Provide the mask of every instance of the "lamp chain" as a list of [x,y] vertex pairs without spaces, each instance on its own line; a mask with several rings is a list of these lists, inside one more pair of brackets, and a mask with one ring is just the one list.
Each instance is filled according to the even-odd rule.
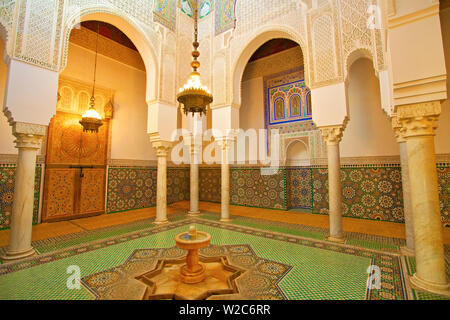
[[100,22],[97,22],[97,29],[96,48],[95,56],[94,73],[94,78],[92,94],[91,101],[91,106],[94,107],[95,103],[95,94],[96,78],[96,74],[98,55],[98,50],[99,36]]

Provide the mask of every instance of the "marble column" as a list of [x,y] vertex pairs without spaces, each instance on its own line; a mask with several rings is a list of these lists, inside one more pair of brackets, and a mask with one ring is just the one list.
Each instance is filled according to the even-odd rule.
[[197,216],[200,214],[199,207],[199,161],[200,163],[199,157],[201,150],[201,146],[200,146],[192,142],[190,150],[191,155],[190,172],[190,209],[188,213],[189,216]]
[[229,210],[230,198],[230,179],[229,156],[229,149],[233,140],[223,139],[218,141],[221,148],[221,208],[221,217],[220,222],[231,222]]
[[36,160],[36,156],[46,132],[46,126],[24,123],[13,123],[13,133],[16,138],[15,142],[18,149],[18,160],[15,177],[14,196],[11,219],[9,244],[5,254],[0,258],[6,262],[21,259],[36,254],[31,244],[32,238],[32,230],[35,180]]
[[167,214],[167,159],[168,153],[171,147],[171,143],[165,142],[157,142],[152,144],[157,152],[158,165],[157,168],[157,193],[156,214],[156,218],[154,223],[159,225],[168,223]]
[[392,124],[397,141],[399,143],[400,155],[401,168],[402,180],[403,202],[403,207],[405,223],[406,246],[400,248],[401,254],[409,256],[414,256],[414,233],[412,211],[411,197],[409,177],[408,160],[406,142],[404,135],[404,131],[401,126],[398,120],[397,116],[392,116]]
[[440,294],[450,295],[450,285],[446,276],[446,272],[443,241],[443,235],[438,190],[438,184],[434,143],[435,130],[437,126],[436,122],[441,112],[441,105],[439,101],[409,105],[397,106],[397,113],[398,119],[404,130],[408,161],[413,219],[414,239],[416,263],[416,272],[410,279],[411,284],[417,288]]
[[340,168],[340,159],[339,144],[342,138],[344,128],[344,125],[341,126],[337,126],[323,127],[319,128],[327,144],[328,162],[328,173],[329,195],[329,207],[330,233],[328,239],[330,241],[343,243],[344,239],[342,224],[342,194]]

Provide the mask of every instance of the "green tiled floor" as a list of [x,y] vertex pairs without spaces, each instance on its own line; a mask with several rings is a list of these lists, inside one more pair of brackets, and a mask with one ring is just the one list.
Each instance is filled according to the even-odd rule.
[[[366,270],[370,262],[369,258],[361,257],[319,249],[281,241],[263,238],[253,235],[197,224],[198,229],[212,233],[212,243],[216,245],[229,244],[250,244],[258,256],[290,265],[294,267],[280,283],[280,287],[290,299],[364,299],[367,275]],[[79,265],[83,277],[120,264],[136,249],[143,248],[161,248],[173,246],[173,239],[174,235],[187,229],[185,225],[181,227],[92,251],[75,255],[64,259],[46,263],[22,270],[8,273],[0,277],[0,299],[88,299],[92,298],[85,289],[77,290],[68,290],[66,286],[68,275],[66,271],[67,267],[73,265]]]
[[[298,225],[289,224],[280,222],[276,222],[244,217],[234,216],[232,218],[231,224],[244,226],[267,230],[309,238],[321,240],[325,240],[328,234],[328,229]],[[400,246],[404,245],[405,241],[402,239],[394,239],[376,236],[347,232],[345,236],[347,244],[369,249],[378,250],[382,250],[392,252],[397,252]],[[204,213],[201,218],[217,221],[219,220],[219,215],[214,213]]]
[[[371,262],[370,254],[365,254],[362,250],[368,249],[387,253],[396,252],[404,240],[386,238],[354,233],[346,233],[346,243],[364,254],[348,254],[319,248],[324,246],[330,248],[334,245],[324,242],[328,230],[319,228],[234,216],[230,224],[219,224],[219,214],[206,212],[196,221],[206,221],[197,224],[199,229],[212,233],[213,244],[219,245],[240,244],[249,244],[259,257],[276,261],[293,266],[292,270],[283,278],[279,285],[289,299],[364,299],[366,292],[367,268]],[[68,275],[65,270],[71,265],[78,265],[81,269],[83,277],[122,264],[133,250],[141,248],[162,248],[174,246],[173,235],[186,229],[186,225],[181,227],[177,225],[189,223],[181,209],[179,213],[170,215],[171,224],[166,228],[159,229],[152,224],[152,218],[123,225],[91,231],[85,231],[52,239],[32,242],[34,246],[40,254],[36,259],[16,265],[12,268],[0,265],[0,299],[93,299],[87,290],[68,290],[66,286]],[[413,290],[411,299],[442,299],[442,297]],[[397,280],[403,277],[395,270],[394,296],[402,298]],[[406,264],[408,274],[412,274],[415,268],[414,259],[408,258]],[[392,297],[389,293],[385,294],[381,292],[374,294],[373,299]],[[291,236],[312,239],[289,243]],[[49,262],[38,261],[48,256]],[[25,266],[27,263],[36,265],[32,267]],[[275,233],[268,239],[267,234]],[[379,259],[380,267],[384,262]],[[446,255],[450,252],[446,246]]]

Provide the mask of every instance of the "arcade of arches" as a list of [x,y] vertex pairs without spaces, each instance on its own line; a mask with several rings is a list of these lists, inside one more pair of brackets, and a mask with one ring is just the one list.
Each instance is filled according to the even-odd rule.
[[[142,268],[160,259],[182,259],[187,253],[175,247],[174,236],[192,226],[211,235],[211,244],[200,250],[200,257],[225,255],[232,266],[244,269],[245,282],[236,280],[235,299],[366,299],[371,300],[450,299],[450,110],[448,70],[450,63],[450,1],[361,0],[350,15],[351,0],[198,1],[201,82],[212,90],[213,100],[205,116],[185,114],[175,97],[190,75],[195,0],[120,1],[106,0],[101,4],[77,7],[68,0],[50,8],[38,1],[4,1],[0,17],[0,51],[5,59],[0,62],[0,97],[3,102],[0,128],[0,299],[146,299],[150,291],[139,279],[150,274]],[[103,120],[98,132],[84,132],[79,120],[88,109],[94,86],[95,108]],[[79,266],[82,281],[78,290],[68,289],[68,266]],[[376,4],[378,9],[373,29],[367,7]],[[206,298],[224,299],[219,292]],[[32,28],[42,20],[46,27]],[[132,290],[117,289],[128,285]]]

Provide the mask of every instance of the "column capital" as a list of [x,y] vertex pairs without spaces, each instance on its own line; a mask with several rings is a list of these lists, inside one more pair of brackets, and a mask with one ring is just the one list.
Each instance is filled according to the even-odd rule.
[[202,145],[194,142],[190,144],[190,154],[193,155],[197,155],[201,153],[202,149]]
[[441,112],[441,105],[440,101],[433,101],[424,103],[397,106],[397,114],[398,120],[404,131],[404,138],[420,136],[434,136],[438,118]]
[[343,131],[345,130],[345,125],[339,125],[335,126],[319,127],[324,138],[328,146],[329,145],[335,145],[339,144],[341,140],[343,135]]
[[41,147],[41,143],[46,133],[47,126],[37,124],[18,122],[14,122],[12,125],[12,131],[13,135],[18,139],[15,140],[16,148],[20,148],[33,149],[37,150]]
[[391,118],[391,122],[393,130],[394,130],[394,134],[398,143],[402,143],[406,141],[404,136],[405,130],[402,126],[398,119],[398,117],[395,113]]
[[226,151],[227,150],[231,147],[234,142],[234,137],[224,137],[220,138],[217,138],[216,141],[221,148],[221,149]]
[[172,148],[172,144],[171,142],[163,141],[156,141],[158,142],[153,141],[152,144],[153,148],[157,149],[156,150],[157,157],[167,157],[170,149]]

